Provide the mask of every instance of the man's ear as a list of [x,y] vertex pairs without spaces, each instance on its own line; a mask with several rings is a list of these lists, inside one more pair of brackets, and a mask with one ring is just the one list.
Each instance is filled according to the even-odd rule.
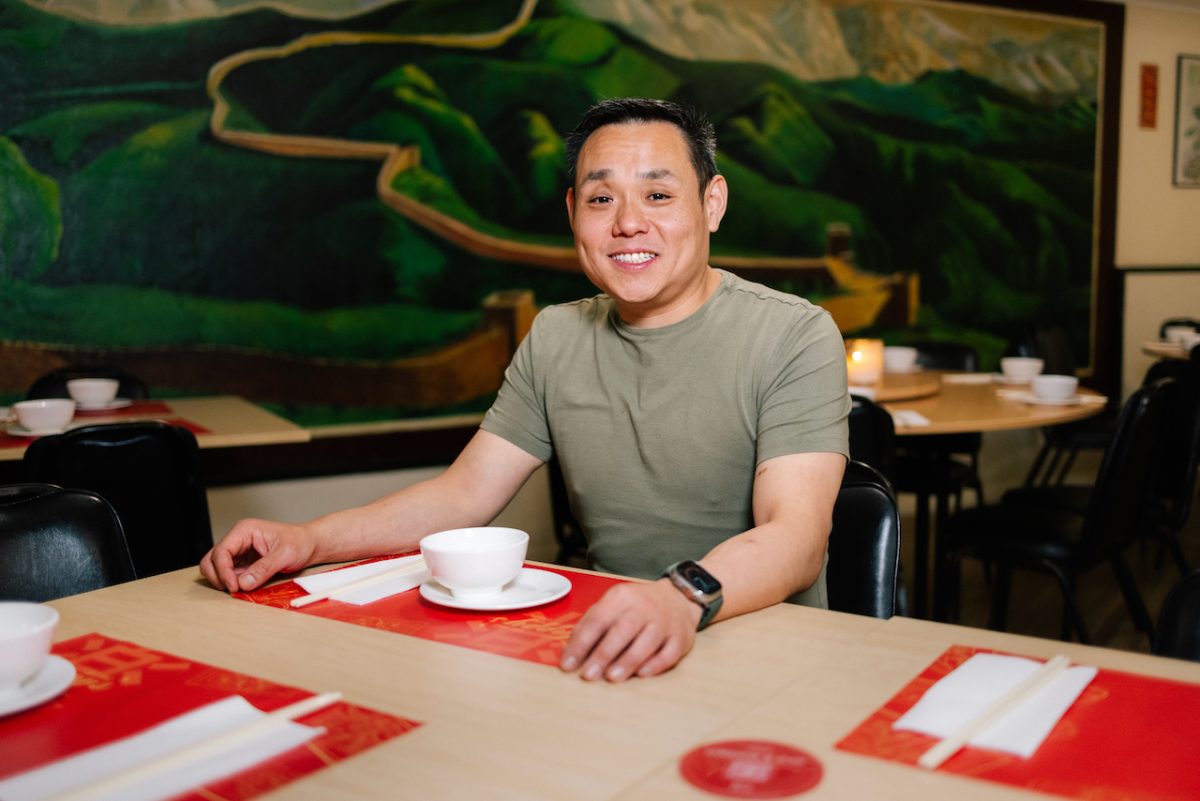
[[566,192],[565,200],[566,202],[569,224],[572,230],[574,230],[574,192],[573,187],[569,187]]
[[728,188],[727,183],[722,175],[716,175],[710,181],[704,195],[704,206],[708,221],[708,228],[710,232],[716,232],[727,208],[728,196]]

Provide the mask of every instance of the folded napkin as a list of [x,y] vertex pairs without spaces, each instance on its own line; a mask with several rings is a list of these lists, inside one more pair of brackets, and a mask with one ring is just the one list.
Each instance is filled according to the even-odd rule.
[[944,383],[967,384],[983,384],[992,383],[998,374],[992,373],[962,372],[964,373],[947,373],[942,375],[941,379]]
[[391,571],[412,567],[413,572],[402,572],[395,577],[360,589],[352,589],[343,594],[336,594],[336,600],[356,605],[364,605],[417,587],[431,578],[421,555],[409,555],[315,574],[296,579],[296,583],[308,593],[329,593],[347,585]]
[[903,427],[921,427],[930,425],[930,420],[920,413],[915,410],[907,409],[894,409],[889,411],[895,423]]
[[[183,714],[142,732],[0,781],[0,799],[7,801],[38,801],[85,789],[116,774],[135,770],[152,760],[167,756],[240,727],[255,723],[267,715],[239,696],[232,696]],[[197,759],[88,797],[89,801],[152,801],[169,798],[241,771],[272,758],[324,733],[324,728],[306,726],[286,719],[278,719],[254,738],[240,740]]]
[[[949,736],[984,712],[990,705],[1041,667],[1041,662],[1020,657],[980,653],[972,656],[930,688],[914,706],[893,724],[894,729],[914,731],[940,738]],[[1068,709],[1097,674],[1096,667],[1077,666],[1068,668],[1027,699],[969,741],[970,745],[1012,753],[1027,758],[1034,753]]]

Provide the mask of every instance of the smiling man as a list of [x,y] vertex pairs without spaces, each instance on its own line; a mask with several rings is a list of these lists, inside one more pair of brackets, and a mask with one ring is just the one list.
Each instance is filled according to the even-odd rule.
[[200,563],[207,580],[231,591],[253,589],[280,570],[414,548],[421,536],[440,529],[483,524],[494,518],[538,466],[558,455],[574,510],[589,538],[589,559],[597,569],[648,579],[615,586],[580,620],[563,654],[562,669],[612,681],[660,673],[678,663],[707,624],[788,599],[825,607],[824,562],[832,510],[846,461],[848,397],[842,339],[828,314],[805,301],[709,267],[709,240],[725,213],[729,190],[715,163],[715,137],[710,123],[686,107],[658,100],[617,99],[594,106],[566,140],[571,183],[565,198],[581,266],[602,295],[544,309],[517,351],[497,399],[474,438],[444,474],[369,504],[298,525],[242,520]]

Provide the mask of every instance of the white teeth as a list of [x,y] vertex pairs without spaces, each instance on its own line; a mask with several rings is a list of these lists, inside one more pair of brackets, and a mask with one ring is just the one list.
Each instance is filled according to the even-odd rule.
[[623,253],[611,255],[613,259],[619,262],[627,264],[640,264],[648,261],[654,258],[655,254],[648,252],[638,252],[636,253]]

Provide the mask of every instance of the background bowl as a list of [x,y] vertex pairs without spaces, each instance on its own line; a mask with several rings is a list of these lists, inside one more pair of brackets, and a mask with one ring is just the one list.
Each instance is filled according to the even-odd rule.
[[886,372],[900,373],[911,372],[915,367],[918,353],[916,348],[904,346],[886,346],[884,350],[884,366]]
[[479,598],[501,593],[505,585],[517,577],[523,565],[530,535],[518,529],[488,526],[448,530],[426,536],[420,542],[420,549],[431,575],[457,598]]
[[1006,379],[1013,382],[1028,382],[1035,376],[1041,373],[1044,363],[1042,359],[1030,357],[1005,357],[1000,360],[1001,369]]
[[52,607],[37,603],[14,601],[2,601],[0,605],[0,695],[13,692],[19,688],[20,684],[36,674],[47,660],[59,618],[59,612]]
[[66,383],[68,393],[77,403],[88,405],[99,405],[109,403],[115,399],[119,386],[119,381],[115,379],[97,378],[70,379]]
[[22,401],[12,405],[12,410],[21,426],[28,431],[62,431],[75,415],[76,403],[71,399],[39,399]]
[[1031,383],[1032,390],[1038,398],[1046,400],[1064,400],[1075,395],[1078,385],[1078,380],[1075,376],[1057,375],[1041,375],[1034,377]]

